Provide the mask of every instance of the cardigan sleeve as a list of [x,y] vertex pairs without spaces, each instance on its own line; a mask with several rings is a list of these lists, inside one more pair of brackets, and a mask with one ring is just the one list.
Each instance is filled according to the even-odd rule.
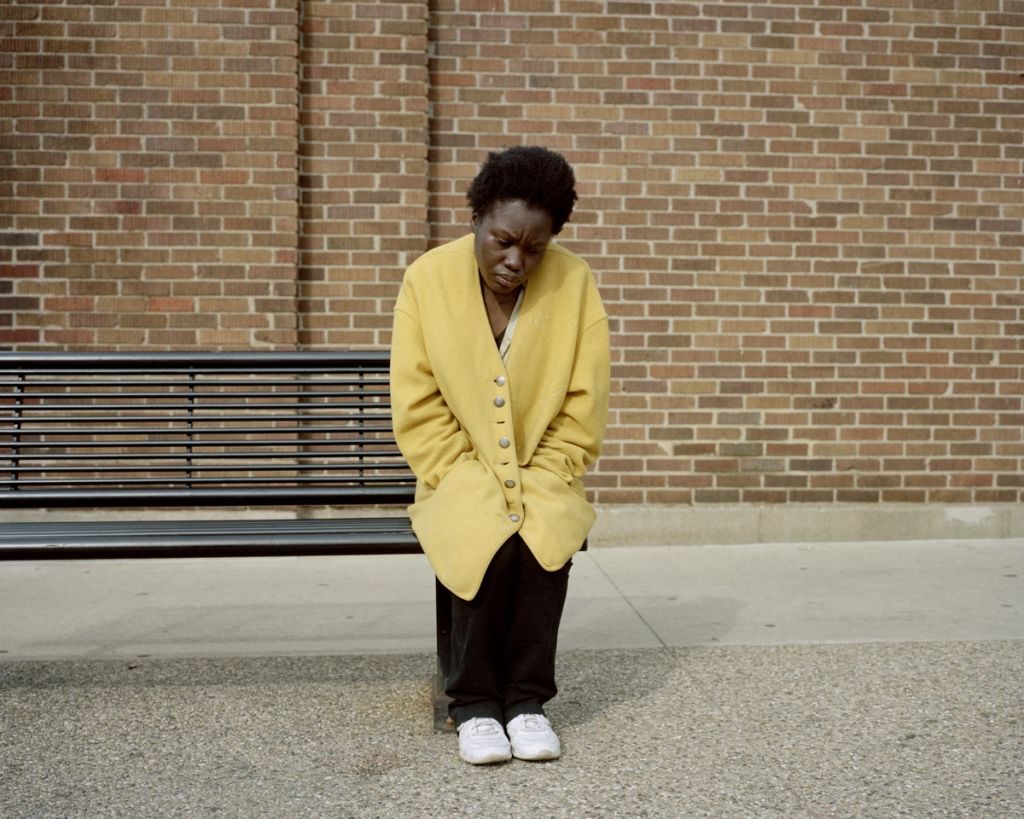
[[600,454],[608,412],[610,369],[610,347],[608,322],[604,316],[589,326],[581,335],[566,396],[560,411],[548,426],[527,466],[542,468],[557,475],[570,484],[577,478],[582,476]]
[[475,457],[474,445],[443,398],[427,356],[414,297],[404,286],[395,309],[390,364],[393,425],[398,446],[418,479],[432,489],[437,487],[443,477],[460,461]]

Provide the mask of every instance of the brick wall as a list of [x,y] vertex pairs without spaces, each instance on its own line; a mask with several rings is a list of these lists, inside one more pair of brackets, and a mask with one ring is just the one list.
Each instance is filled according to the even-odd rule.
[[508,0],[330,2],[238,0],[111,2],[23,3],[3,7],[0,241],[0,345],[79,347],[386,346],[391,305],[403,267],[422,250],[467,230],[463,190],[488,150],[527,141],[562,149],[577,168],[581,205],[561,240],[592,262],[613,321],[613,412],[606,455],[589,485],[606,503],[1020,502],[1024,484],[1024,3],[1017,0],[853,0],[701,3]]
[[290,345],[295,343],[297,84],[296,0],[196,3],[167,0],[157,3],[12,3],[3,7],[3,194],[1,231],[17,238],[4,263],[14,264],[13,305],[6,327],[0,325],[0,343],[68,347],[213,347]]
[[432,230],[439,241],[466,229],[460,190],[485,150],[523,139],[562,149],[577,167],[582,201],[563,241],[592,261],[613,320],[615,395],[609,446],[591,485],[606,502],[1019,501],[1022,487],[1024,360],[1022,221],[1024,214],[1024,2],[677,3],[601,2],[524,3],[436,2],[432,22]]

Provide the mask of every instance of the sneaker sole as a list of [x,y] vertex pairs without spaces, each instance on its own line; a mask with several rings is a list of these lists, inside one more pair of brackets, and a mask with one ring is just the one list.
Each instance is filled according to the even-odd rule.
[[549,761],[559,759],[561,755],[560,751],[555,752],[545,749],[533,752],[519,752],[513,751],[513,757],[520,760],[527,761]]
[[487,765],[500,763],[509,761],[512,757],[511,752],[507,755],[503,755],[496,753],[490,755],[472,759],[464,755],[460,751],[460,757],[463,761],[473,765]]

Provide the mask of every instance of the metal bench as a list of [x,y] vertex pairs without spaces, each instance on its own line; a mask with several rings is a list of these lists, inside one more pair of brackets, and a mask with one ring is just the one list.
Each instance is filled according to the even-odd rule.
[[[396,446],[391,423],[387,351],[362,352],[193,352],[0,353],[0,510],[38,510],[31,521],[0,520],[0,560],[400,554],[421,551],[403,508],[412,502],[416,481]],[[447,610],[438,594],[439,675],[448,666]],[[444,703],[435,683],[435,719],[440,728],[445,723]],[[70,519],[59,510],[89,509],[88,519]],[[285,509],[290,517],[258,516],[266,508]],[[171,509],[189,509],[188,519],[174,519]]]

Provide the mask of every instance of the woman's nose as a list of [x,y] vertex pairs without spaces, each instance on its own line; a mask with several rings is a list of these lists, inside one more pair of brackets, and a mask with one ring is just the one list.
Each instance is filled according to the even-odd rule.
[[518,247],[512,246],[506,252],[504,262],[506,267],[513,271],[519,271],[522,266],[522,254]]

